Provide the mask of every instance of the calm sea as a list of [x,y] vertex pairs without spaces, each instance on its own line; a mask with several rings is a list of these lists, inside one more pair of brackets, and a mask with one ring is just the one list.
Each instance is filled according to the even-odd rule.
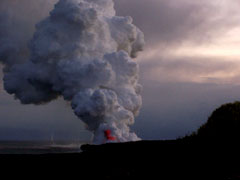
[[55,142],[39,141],[0,141],[0,154],[39,154],[58,153],[77,153],[82,151],[80,149],[81,145],[86,144],[86,142],[67,142],[59,141]]

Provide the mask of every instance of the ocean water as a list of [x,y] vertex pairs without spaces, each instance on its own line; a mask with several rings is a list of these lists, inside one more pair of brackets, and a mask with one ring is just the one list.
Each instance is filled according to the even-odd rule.
[[81,151],[80,146],[87,143],[88,142],[73,142],[59,141],[55,142],[43,141],[0,141],[0,154],[41,154],[60,153],[80,153]]

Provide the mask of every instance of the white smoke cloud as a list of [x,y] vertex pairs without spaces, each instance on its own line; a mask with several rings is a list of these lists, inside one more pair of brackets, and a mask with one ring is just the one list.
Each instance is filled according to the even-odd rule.
[[[141,94],[141,85],[138,84],[138,75],[139,69],[138,65],[132,58],[136,57],[138,51],[143,50],[144,40],[144,35],[137,27],[133,25],[131,17],[120,17],[115,15],[114,4],[112,0],[59,0],[54,9],[50,12],[50,16],[46,18],[36,25],[36,31],[32,39],[29,44],[29,58],[22,63],[17,64],[19,59],[11,58],[11,52],[14,52],[12,46],[7,46],[6,50],[0,46],[0,50],[4,50],[4,53],[0,53],[1,62],[6,65],[7,69],[5,72],[4,83],[5,90],[10,94],[12,94],[24,104],[40,104],[49,102],[59,96],[63,96],[65,100],[71,101],[72,107],[76,115],[85,122],[89,130],[94,133],[94,143],[102,143],[112,141],[107,139],[104,133],[107,130],[111,130],[112,136],[116,137],[116,140],[122,142],[139,140],[135,133],[131,132],[129,126],[134,123],[134,118],[138,113],[142,103]],[[0,42],[3,36],[4,35],[0,35]]]

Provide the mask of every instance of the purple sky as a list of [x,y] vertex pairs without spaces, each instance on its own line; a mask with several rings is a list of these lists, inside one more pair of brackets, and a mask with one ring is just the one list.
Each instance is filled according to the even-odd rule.
[[[221,104],[239,100],[240,96],[240,52],[238,48],[240,44],[240,3],[235,0],[204,0],[200,2],[189,0],[117,0],[115,5],[118,15],[129,15],[133,17],[135,24],[145,33],[146,45],[145,51],[139,54],[137,60],[140,64],[141,71],[140,80],[143,85],[143,108],[133,128],[141,138],[148,139],[167,139],[182,136],[193,131],[206,121],[211,112]],[[62,100],[58,100],[44,106],[37,106],[32,105],[24,106],[3,91],[1,81],[0,86],[0,140],[5,138],[12,139],[19,138],[28,139],[30,134],[33,139],[49,138],[53,133],[58,138],[66,137],[70,139],[90,139],[90,134],[84,130],[84,124],[74,116],[69,105]],[[43,18],[52,7],[55,1],[40,0],[29,4],[29,0],[14,0],[9,4],[7,0],[1,0],[0,5],[0,11],[7,10],[23,24],[29,25],[21,30],[29,31],[26,39],[30,38],[36,22]],[[39,6],[43,7],[41,12],[37,11]],[[0,73],[1,80],[3,75]]]

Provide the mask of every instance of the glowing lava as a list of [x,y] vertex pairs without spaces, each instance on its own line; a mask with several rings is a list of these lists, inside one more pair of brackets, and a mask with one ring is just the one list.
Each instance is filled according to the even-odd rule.
[[105,130],[104,133],[105,136],[108,141],[115,141],[116,139],[117,138],[111,135],[111,130]]

